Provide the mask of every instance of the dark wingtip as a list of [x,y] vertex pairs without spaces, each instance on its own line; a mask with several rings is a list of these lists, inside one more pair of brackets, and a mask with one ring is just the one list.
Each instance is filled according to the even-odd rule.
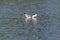
[[26,14],[25,12],[24,14]]

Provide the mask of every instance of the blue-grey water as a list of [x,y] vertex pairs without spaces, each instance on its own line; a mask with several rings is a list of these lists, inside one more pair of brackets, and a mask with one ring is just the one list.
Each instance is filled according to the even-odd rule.
[[[60,0],[0,0],[0,40],[60,40]],[[25,23],[25,19],[24,12],[31,15],[36,14],[38,14],[37,21],[37,23],[36,23],[32,21],[28,22],[30,21],[26,22]]]

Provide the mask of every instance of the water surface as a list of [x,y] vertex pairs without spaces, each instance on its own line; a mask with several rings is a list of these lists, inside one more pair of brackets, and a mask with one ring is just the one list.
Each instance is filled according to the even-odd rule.
[[[34,1],[30,0],[8,0],[10,1],[6,0],[0,0],[0,40],[60,40],[59,36],[60,38],[60,24],[59,26],[60,22],[60,10],[59,12],[60,8],[60,1],[58,0],[32,0]],[[32,15],[34,14],[38,14],[37,20],[38,19],[37,23],[36,23],[32,21],[29,22],[28,20],[27,24],[24,19],[25,19],[24,12],[25,12]]]

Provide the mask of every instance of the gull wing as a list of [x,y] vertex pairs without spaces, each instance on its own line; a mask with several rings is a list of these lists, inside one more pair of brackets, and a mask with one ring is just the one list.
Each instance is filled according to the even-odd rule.
[[35,14],[31,17],[33,18],[37,17],[37,14]]
[[37,23],[37,17],[36,19],[37,15],[38,14],[34,14],[32,17],[32,20],[34,24]]
[[31,15],[25,14],[26,19],[27,18],[31,18]]

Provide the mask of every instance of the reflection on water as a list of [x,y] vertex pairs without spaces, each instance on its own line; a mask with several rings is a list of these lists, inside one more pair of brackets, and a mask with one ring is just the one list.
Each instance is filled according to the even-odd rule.
[[32,22],[35,24],[37,24],[37,18],[33,18]]
[[27,22],[31,21],[31,19],[25,18],[25,22],[27,23]]

